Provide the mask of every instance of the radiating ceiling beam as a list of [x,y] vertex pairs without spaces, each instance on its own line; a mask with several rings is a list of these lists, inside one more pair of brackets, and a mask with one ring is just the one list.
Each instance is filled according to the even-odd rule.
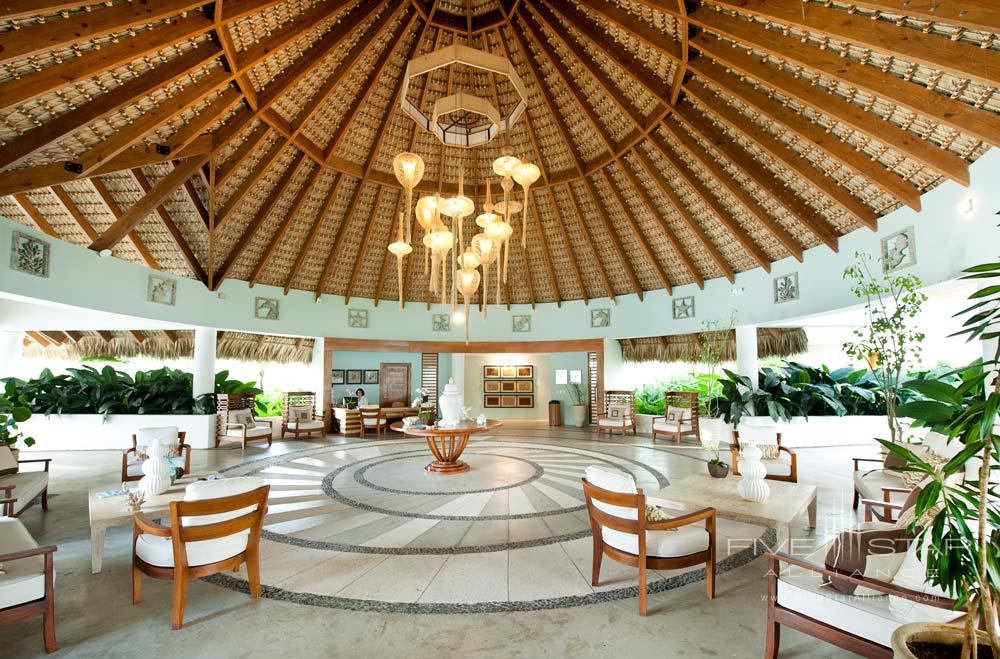
[[[108,188],[99,177],[94,177],[88,180],[97,193],[106,208],[113,218],[117,219],[124,214],[124,210],[120,207]],[[126,235],[128,239],[144,261],[150,268],[157,269],[161,268],[139,235],[134,229]]]
[[[156,213],[160,218],[178,249],[190,268],[196,279],[207,285],[207,275],[179,228],[173,220],[162,202],[155,206]],[[145,194],[149,194],[153,187],[140,169],[136,168],[131,171],[134,178]]]
[[38,210],[25,194],[21,193],[13,195],[15,201],[27,215],[37,229],[55,238],[59,238],[59,235],[43,215]]
[[562,296],[556,276],[544,231],[544,222],[541,221],[540,211],[540,207],[537,200],[537,192],[531,191],[535,202],[533,207],[537,210],[534,215],[538,227],[537,229],[540,240],[537,241],[541,249],[548,274],[552,285],[552,289],[555,294],[557,307],[561,307],[562,300]]
[[265,142],[273,132],[273,128],[261,121],[240,144],[216,171],[216,189],[221,189],[229,179],[258,147]]
[[[374,225],[385,188],[380,186],[358,244],[357,254],[353,261],[351,272],[345,292],[345,304],[349,303],[360,268],[365,261],[366,251],[371,230]],[[398,214],[403,193],[398,193],[396,199],[394,210],[390,216],[390,228],[392,225],[392,218]]]
[[[586,7],[609,22],[630,33],[635,37],[677,64],[683,63],[683,56],[679,42],[669,39],[656,27],[612,3],[595,0],[581,0],[580,4]],[[677,0],[668,0],[672,3]]]
[[288,144],[286,140],[279,138],[271,144],[267,151],[263,154],[249,173],[241,182],[217,212],[215,225],[216,231],[227,221],[235,209],[239,207],[249,193],[272,166],[278,161]]
[[76,203],[63,187],[59,185],[55,185],[50,188],[66,211],[89,240],[95,240],[99,235],[88,219],[80,209]]
[[582,212],[576,199],[573,191],[572,184],[567,184],[566,189],[567,195],[573,208],[575,218],[581,230],[581,235],[586,236],[582,242],[587,245],[591,254],[593,261],[596,265],[607,296],[614,302],[616,302],[616,297],[615,292],[611,284],[604,265],[596,249],[597,242],[595,241],[593,233],[589,225],[584,221]]
[[43,347],[43,348],[53,344],[54,343],[37,331],[31,331],[29,330],[24,333],[36,343]]

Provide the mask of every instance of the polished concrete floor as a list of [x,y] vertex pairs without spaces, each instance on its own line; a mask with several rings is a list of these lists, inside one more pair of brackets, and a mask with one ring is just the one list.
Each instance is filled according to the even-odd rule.
[[[638,617],[635,597],[601,600],[600,593],[633,586],[634,570],[605,561],[606,583],[594,590],[588,583],[589,543],[570,483],[589,461],[608,461],[632,470],[646,487],[703,469],[704,452],[642,437],[599,439],[583,430],[528,426],[504,428],[486,441],[469,446],[468,461],[475,467],[468,478],[442,492],[441,480],[414,476],[425,457],[405,438],[376,442],[333,438],[258,446],[194,452],[194,471],[218,470],[229,476],[254,472],[278,487],[272,495],[263,576],[270,596],[255,602],[236,589],[240,575],[227,576],[224,583],[193,582],[190,587],[184,629],[169,629],[170,584],[146,579],[141,606],[129,603],[130,530],[126,527],[109,530],[103,572],[91,575],[86,493],[91,486],[114,487],[120,462],[116,452],[66,452],[54,454],[49,512],[34,506],[21,517],[41,544],[56,544],[57,633],[61,655],[85,657],[182,656],[245,656],[279,652],[297,656],[459,657],[671,656],[692,657],[762,657],[765,585],[763,559],[756,559],[719,575],[716,600],[707,601],[702,580],[651,594],[649,617]],[[850,456],[874,452],[873,448],[799,449],[800,480],[819,486],[819,513],[816,531],[796,530],[803,551],[855,520],[850,504]],[[0,626],[4,658],[43,655],[38,620]],[[787,629],[782,636],[782,657],[842,657],[848,654]],[[734,538],[755,537],[760,528],[729,529]]]

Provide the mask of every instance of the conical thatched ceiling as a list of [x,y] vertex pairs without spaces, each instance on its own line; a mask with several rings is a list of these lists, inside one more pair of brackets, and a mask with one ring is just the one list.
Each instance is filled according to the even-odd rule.
[[[226,277],[351,297],[396,298],[396,270],[385,248],[403,200],[390,167],[395,153],[413,149],[428,164],[421,191],[452,191],[464,164],[467,194],[480,201],[490,164],[502,148],[542,166],[542,178],[532,189],[533,224],[526,252],[512,240],[512,277],[502,299],[515,303],[569,300],[666,288],[761,267],[819,244],[837,250],[839,235],[875,226],[878,217],[902,205],[920,208],[920,194],[946,179],[968,183],[968,163],[1000,141],[1000,4],[995,0],[944,1],[658,0],[390,0],[267,0],[58,2],[54,0],[4,0],[0,10],[0,213],[72,242],[111,249],[116,256],[218,285]],[[511,58],[529,91],[528,111],[509,133],[478,149],[445,148],[398,109],[405,61],[456,41]],[[455,66],[413,80],[408,97],[428,113],[434,100],[459,89],[471,90],[507,111],[518,101],[510,85],[485,72]],[[406,300],[427,300],[427,282],[419,258],[410,258],[403,279]]]

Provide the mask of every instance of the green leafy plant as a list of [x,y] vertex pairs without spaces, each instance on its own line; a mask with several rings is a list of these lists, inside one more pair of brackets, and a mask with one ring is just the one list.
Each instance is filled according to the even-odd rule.
[[18,441],[29,447],[35,444],[35,439],[23,434],[18,428],[17,424],[28,420],[32,415],[31,409],[16,402],[16,392],[11,384],[6,384],[4,395],[0,396],[0,443],[12,449]]
[[845,269],[844,278],[853,282],[851,290],[858,299],[865,302],[866,325],[854,331],[855,340],[844,343],[843,348],[850,356],[868,363],[884,393],[890,438],[894,442],[903,441],[903,430],[896,411],[898,395],[905,369],[917,361],[921,353],[921,344],[925,335],[915,326],[915,318],[927,296],[920,291],[921,280],[913,274],[893,275],[880,273],[876,275],[872,269],[872,256],[858,251],[855,264]]
[[702,323],[702,329],[699,333],[699,343],[700,347],[698,362],[708,368],[703,381],[705,387],[704,395],[699,389],[699,399],[702,410],[707,416],[714,417],[719,415],[721,411],[714,407],[714,402],[721,390],[719,369],[737,319],[735,309],[731,314],[726,325],[720,320],[707,320]]
[[709,443],[705,443],[702,447],[711,457],[708,464],[714,464],[728,469],[730,465],[721,459],[719,449],[719,445],[717,441]]
[[[917,535],[917,541],[927,546],[927,578],[968,609],[962,657],[969,657],[976,645],[975,624],[980,619],[987,632],[994,657],[1000,657],[1000,624],[997,617],[1000,604],[1000,488],[991,481],[991,474],[997,470],[1000,457],[1000,435],[997,431],[1000,406],[1000,349],[999,345],[994,356],[978,369],[970,368],[958,373],[958,382],[943,379],[911,381],[905,385],[922,393],[927,400],[909,402],[899,407],[899,413],[914,418],[914,425],[924,426],[962,444],[963,449],[938,471],[904,446],[880,440],[887,449],[906,460],[905,470],[925,473],[930,480],[916,500],[915,518],[920,519],[938,504],[944,507]],[[965,335],[970,340],[988,340],[1000,337],[1000,282],[981,287],[971,298],[973,304],[958,315],[971,314],[956,335]],[[989,263],[967,269],[965,279],[1000,279],[1000,263]],[[978,467],[978,479],[968,477],[969,466]],[[951,477],[964,471],[967,477],[957,484]]]
[[566,387],[567,392],[573,401],[573,405],[579,406],[585,404],[586,396],[582,385],[578,383],[569,383]]
[[283,411],[283,393],[274,391],[266,393],[255,395],[255,415],[258,417],[274,417],[281,416]]
[[721,393],[720,375],[711,373],[692,373],[692,374],[673,377],[642,386],[635,391],[636,401],[636,412],[642,414],[663,415],[665,411],[664,400],[664,393],[673,391],[698,393],[700,410],[704,414],[708,413],[709,403]]

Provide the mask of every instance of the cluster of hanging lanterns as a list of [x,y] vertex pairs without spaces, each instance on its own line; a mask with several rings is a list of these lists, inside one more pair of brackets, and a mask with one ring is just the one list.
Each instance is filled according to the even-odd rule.
[[[421,181],[424,171],[424,162],[418,154],[406,152],[397,155],[393,162],[394,174],[407,195],[406,213],[400,213],[397,240],[388,246],[388,250],[397,257],[397,268],[400,308],[404,305],[402,285],[403,259],[413,251],[412,225],[414,218],[423,232],[424,258],[424,273],[430,277],[430,292],[440,295],[441,304],[448,304],[449,293],[453,313],[457,308],[457,295],[461,295],[465,311],[467,344],[469,340],[469,304],[479,286],[483,283],[482,314],[487,317],[490,268],[496,263],[496,302],[500,301],[501,280],[506,282],[510,238],[514,234],[513,223],[515,214],[523,211],[520,238],[522,249],[527,245],[529,187],[539,179],[540,171],[537,166],[508,155],[502,155],[493,162],[492,169],[501,179],[504,200],[494,204],[488,180],[482,211],[475,219],[475,225],[483,230],[465,241],[464,220],[475,213],[475,202],[464,194],[464,170],[460,171],[457,196],[443,197],[439,194],[421,197],[414,206],[412,199],[414,189]],[[510,196],[515,183],[522,187],[524,203],[512,200]],[[443,221],[442,217],[450,219],[450,227]]]

